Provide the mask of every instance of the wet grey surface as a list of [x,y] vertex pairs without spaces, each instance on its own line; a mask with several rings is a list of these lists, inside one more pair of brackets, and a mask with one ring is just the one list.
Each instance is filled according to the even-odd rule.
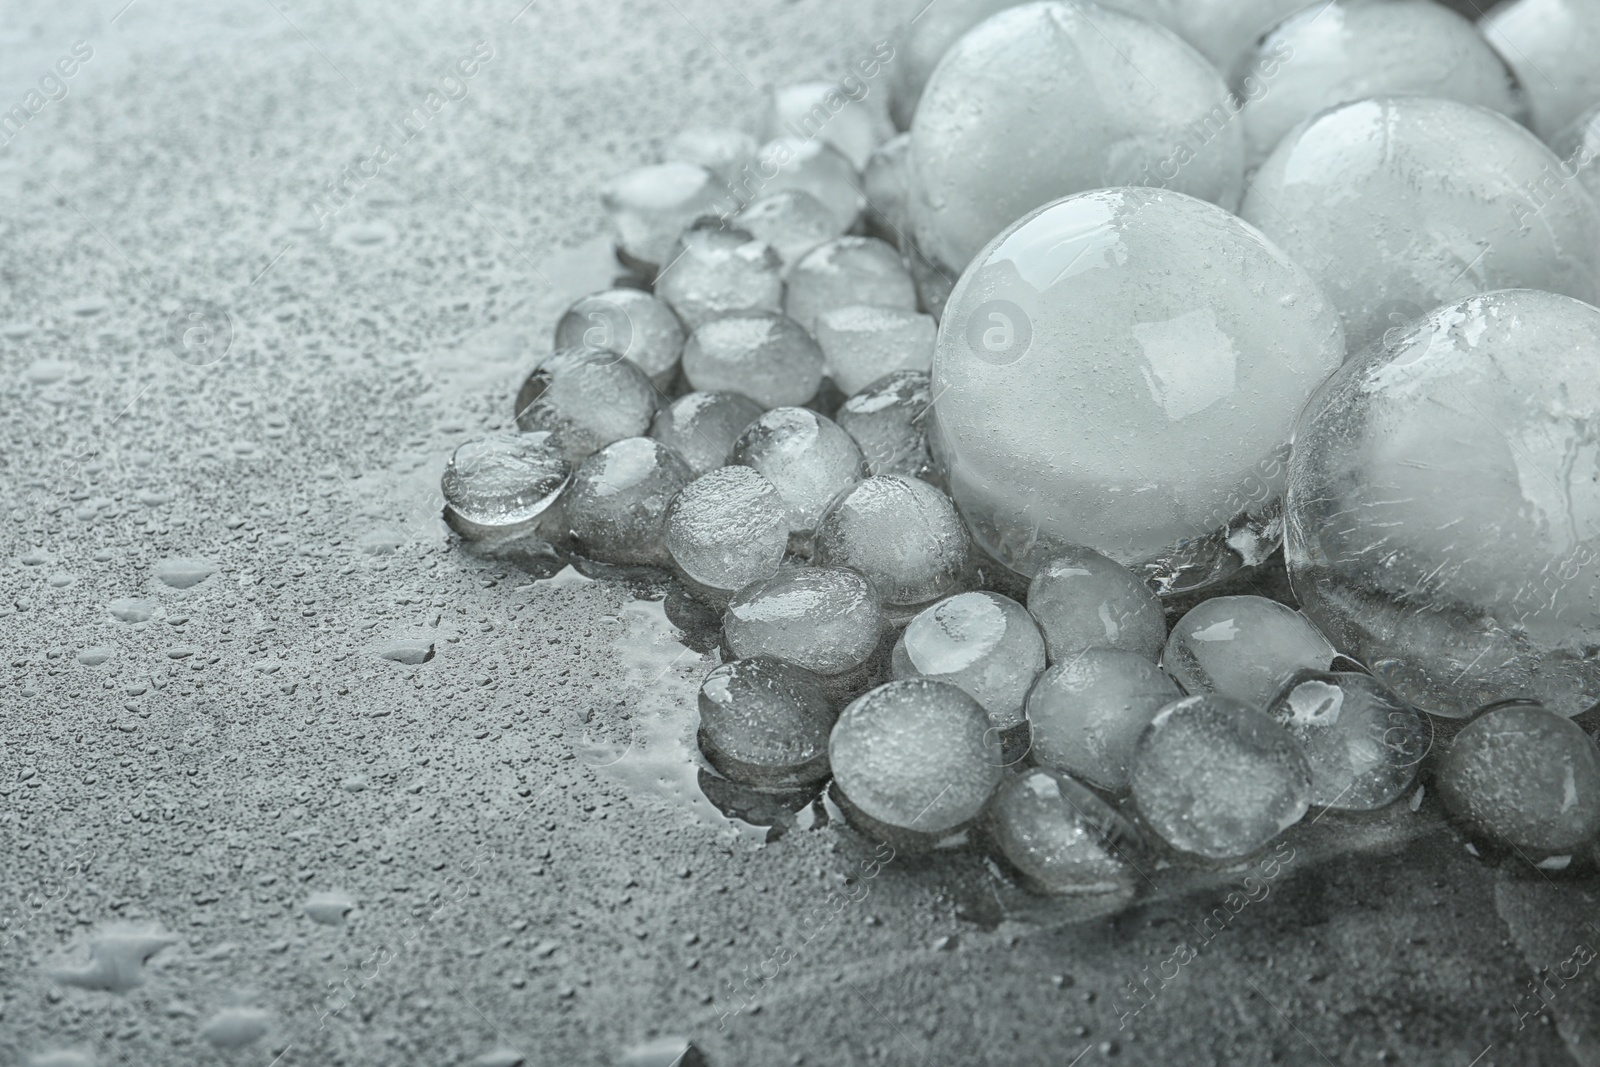
[[[456,442],[508,422],[515,385],[568,299],[607,280],[595,187],[690,122],[753,121],[762,84],[840,71],[891,25],[891,4],[688,2],[384,5],[63,1],[41,8],[9,3],[0,24],[0,108],[10,110],[82,40],[94,54],[0,149],[0,466],[6,521],[0,531],[0,1064],[606,1064],[655,1035],[692,1037],[713,1064],[1415,1063],[1456,1065],[1600,1063],[1593,965],[1544,986],[1542,1017],[1528,993],[1538,967],[1566,976],[1578,946],[1599,942],[1592,856],[1563,872],[1539,871],[1518,856],[1472,855],[1430,798],[1364,820],[1331,814],[1289,836],[1292,858],[1213,872],[1151,870],[1145,901],[1112,920],[1035,907],[972,852],[891,861],[836,823],[795,830],[765,847],[698,798],[685,742],[695,681],[711,663],[629,587],[564,575],[554,582],[452,548],[437,514],[438,471]],[[480,40],[493,57],[335,214],[326,185],[363,160]],[[226,331],[172,345],[172,323]]]

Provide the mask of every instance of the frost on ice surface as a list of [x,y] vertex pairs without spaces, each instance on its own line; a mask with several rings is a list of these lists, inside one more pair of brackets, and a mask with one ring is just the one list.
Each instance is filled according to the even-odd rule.
[[1145,189],[1110,189],[1074,195],[1022,218],[994,241],[961,277],[941,321],[934,365],[930,441],[955,499],[981,545],[1002,562],[1029,575],[1063,546],[1086,546],[1130,567],[1167,593],[1202,587],[1268,555],[1277,542],[1284,452],[1298,410],[1345,356],[1339,316],[1308,275],[1236,216],[1183,194]]
[[728,454],[740,434],[763,413],[761,406],[742,394],[726,392],[692,392],[680,397],[657,412],[649,435],[678,452],[697,476],[726,464]]
[[1000,752],[982,708],[961,689],[936,681],[918,679],[890,682],[858,698],[843,711],[830,737],[829,754],[837,788],[855,810],[882,827],[925,835],[941,835],[962,828],[978,815],[1001,778]]
[[932,317],[909,309],[861,304],[853,304],[825,310],[815,318],[814,335],[823,352],[828,374],[847,396],[852,396],[890,373],[903,370],[928,372],[931,367],[937,326]]
[[1168,706],[1155,718],[1139,742],[1130,780],[1135,803],[1153,830],[1175,848],[1219,861],[1249,854],[1301,819],[1309,807],[1311,770],[1296,741],[1265,714],[1226,697],[1208,694],[1188,697]]
[[665,302],[641,289],[617,288],[585,296],[570,307],[557,324],[554,349],[582,349],[621,355],[645,372],[659,389],[668,387],[676,374],[685,336],[683,325]]
[[736,313],[706,322],[693,332],[683,352],[683,373],[696,391],[728,391],[742,393],[765,408],[804,404],[816,394],[823,377],[823,357],[813,338],[797,323],[786,316],[769,312]]
[[747,658],[719,666],[706,677],[699,694],[699,744],[710,763],[732,780],[758,786],[786,786],[822,780],[828,773],[828,738],[836,717],[823,691],[821,679],[799,666],[764,658]]
[[515,406],[517,426],[524,431],[549,431],[573,464],[613,441],[646,434],[654,415],[659,394],[643,371],[618,354],[565,348],[546,356],[528,376],[518,393]]
[[1312,804],[1346,810],[1371,810],[1385,806],[1405,794],[1416,776],[1416,768],[1431,745],[1431,728],[1423,717],[1372,677],[1359,673],[1306,671],[1293,676],[1268,708],[1268,713],[1300,743],[1312,768]]
[[1263,711],[1282,685],[1299,670],[1327,670],[1336,654],[1334,647],[1303,614],[1276,601],[1256,596],[1226,596],[1207,599],[1186,613],[1173,627],[1162,658],[1162,665],[1192,694],[1212,692],[1226,696]]
[[800,189],[783,189],[761,196],[742,209],[733,219],[734,225],[766,243],[776,251],[785,270],[792,268],[809,251],[843,233],[836,216],[816,197]]
[[530,529],[544,515],[568,483],[572,467],[548,431],[522,434],[503,434],[459,446],[453,454],[441,478],[446,520],[463,538],[473,539]]
[[815,330],[818,316],[833,309],[861,305],[868,305],[916,312],[917,296],[910,274],[893,248],[876,238],[847,235],[821,245],[806,254],[790,271],[785,299],[785,313],[808,330]]
[[716,469],[688,484],[669,504],[666,522],[666,545],[673,559],[689,578],[714,591],[731,592],[776,573],[787,548],[790,533],[785,504],[774,485],[749,467],[733,466]]
[[731,599],[723,620],[725,639],[730,650],[738,657],[764,656],[797,664],[823,675],[837,675],[860,667],[875,652],[885,625],[877,593],[863,576],[848,568],[820,567],[785,567],[776,575],[742,589]]
[[957,686],[978,701],[996,728],[1002,731],[1023,725],[1023,701],[1045,664],[1045,646],[1034,620],[1020,604],[996,593],[979,591],[957,594],[928,607],[911,621],[894,647],[892,665],[895,678],[927,677]]
[[1028,588],[1027,607],[1040,624],[1052,661],[1061,663],[1087,648],[1100,647],[1124,650],[1154,661],[1159,657],[1168,637],[1165,617],[1159,598],[1131,571],[1105,556],[1086,548],[1068,547],[1057,551],[1034,575]]
[[684,232],[655,281],[655,294],[668,303],[686,325],[692,329],[707,321],[732,312],[781,310],[784,287],[779,256],[771,247],[747,233],[712,220],[705,220]]
[[1397,96],[1357,101],[1318,115],[1279,143],[1255,176],[1239,213],[1309,271],[1341,312],[1352,352],[1381,339],[1384,333],[1439,306],[1488,290],[1525,287],[1566,294],[1592,303],[1600,299],[1600,209],[1577,183],[1559,179],[1560,160],[1525,128],[1506,117],[1463,102],[1419,96]]
[[1470,20],[1432,0],[1335,0],[1295,12],[1261,38],[1241,60],[1232,77],[1233,88],[1242,103],[1249,162],[1256,166],[1298,122],[1335,105],[1378,95],[1414,94],[1445,98],[1486,107],[1520,120],[1522,109],[1519,87],[1508,69]]
[[611,216],[619,252],[640,267],[651,271],[667,262],[670,251],[684,229],[702,215],[716,215],[727,196],[726,184],[705,167],[683,162],[668,162],[632,170],[607,184],[601,192],[602,203]]
[[922,605],[956,591],[966,575],[972,553],[967,531],[949,498],[935,487],[924,482],[896,476],[876,476],[866,479],[830,506],[818,528],[815,539],[815,556],[818,563],[852,567],[869,577],[888,605],[905,607]]
[[662,565],[669,561],[664,538],[664,521],[668,504],[695,476],[677,454],[653,438],[633,437],[612,443],[587,458],[576,472],[563,502],[568,527],[580,551],[594,560],[617,564]]
[[[983,22],[953,45],[930,79],[911,126],[910,203],[917,245],[944,266],[961,271],[995,236],[1020,217],[1060,197],[1087,190],[1130,185],[1160,185],[1234,209],[1243,181],[1243,136],[1240,122],[1218,124],[1214,115],[1229,93],[1218,71],[1170,33],[1142,19],[1093,5],[1054,1],[1014,7]],[[1181,166],[1173,165],[1179,144],[1185,145]],[[1208,130],[1205,139],[1195,137],[1194,127]],[[1160,71],[1159,78],[1144,77],[1143,71]]]
[[1457,718],[1499,700],[1532,696],[1560,714],[1577,715],[1600,700],[1600,612],[1600,377],[1593,372],[1593,353],[1600,350],[1600,311],[1563,296],[1512,289],[1441,308],[1350,361],[1319,394],[1303,415],[1289,469],[1286,551],[1291,581],[1307,615],[1345,652],[1364,663],[1402,697],[1423,710]]
[[1126,793],[1137,744],[1144,730],[1162,709],[1183,696],[1178,684],[1150,660],[1130,651],[1104,647],[1079,650],[1046,670],[1027,696],[1026,712],[1032,734],[1031,758],[1037,765],[1052,768],[1113,793]]
[[989,832],[1002,853],[1035,889],[1049,894],[1070,895],[1111,894],[1132,898],[1140,880],[1136,871],[1124,857],[1124,852],[1138,853],[1139,834],[1130,821],[1088,789],[1063,774],[1043,768],[1033,768],[1007,777],[998,789],[986,815]]
[[805,407],[777,407],[766,412],[746,428],[730,450],[727,462],[750,467],[760,472],[777,488],[788,509],[791,531],[801,539],[809,538],[830,501],[860,481],[867,473],[863,455],[851,436],[831,420]]
[[1600,831],[1600,752],[1587,732],[1569,720],[1531,703],[1510,703],[1487,710],[1456,735],[1437,773],[1437,789],[1447,808],[1477,832],[1504,844],[1538,853],[1566,853],[1594,839]]
[[898,371],[886,376],[853,395],[841,405],[835,415],[837,423],[849,433],[861,449],[871,475],[899,475],[916,479],[929,473],[931,466],[925,424],[932,398],[928,373],[916,371]]

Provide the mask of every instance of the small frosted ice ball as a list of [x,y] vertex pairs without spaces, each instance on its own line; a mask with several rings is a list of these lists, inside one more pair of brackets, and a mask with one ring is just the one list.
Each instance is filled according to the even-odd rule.
[[877,594],[865,577],[850,569],[829,567],[786,567],[777,574],[740,590],[730,601],[723,619],[724,637],[730,650],[738,657],[765,656],[796,664],[823,675],[836,675],[852,671],[864,664],[877,648],[885,624]]
[[932,317],[909,309],[864,305],[849,305],[824,311],[816,317],[813,333],[823,353],[828,374],[847,396],[852,396],[892,372],[904,370],[930,371],[938,326]]
[[854,700],[841,714],[830,737],[829,756],[837,788],[856,810],[883,827],[928,836],[947,834],[965,827],[979,815],[1001,777],[1000,753],[982,708],[964,691],[941,682],[917,679],[887,683]]
[[782,307],[784,287],[779,256],[771,247],[747,233],[709,219],[685,231],[654,282],[654,294],[665,300],[691,330],[711,319],[734,312],[761,311],[778,312]]
[[1149,826],[1173,847],[1214,860],[1234,859],[1256,851],[1303,817],[1310,805],[1311,773],[1308,761],[1293,738],[1264,713],[1225,697],[1207,694],[1188,697],[1167,706],[1151,723],[1138,744],[1130,781],[1134,800]]
[[1172,628],[1161,663],[1191,694],[1215,692],[1258,709],[1264,709],[1279,689],[1297,670],[1327,670],[1337,652],[1305,615],[1281,603],[1260,596],[1226,596],[1207,599],[1187,612]]
[[755,163],[759,145],[751,135],[737,128],[725,127],[692,127],[675,134],[668,142],[663,153],[664,160],[696,164],[710,170],[725,182],[735,182],[748,167]]
[[746,312],[708,321],[692,333],[683,353],[683,370],[690,384],[699,391],[729,391],[741,393],[766,408],[804,404],[815,395],[823,377],[823,357],[814,340],[798,323],[784,315],[767,312]]
[[606,446],[583,460],[563,501],[568,526],[580,550],[590,558],[607,563],[647,565],[665,564],[668,559],[664,537],[665,513],[672,500],[694,477],[686,463],[674,452],[655,439],[632,436]]
[[764,134],[770,139],[791,138],[801,141],[817,138],[835,148],[858,170],[865,166],[880,138],[879,121],[858,88],[853,93],[848,87],[832,82],[812,81],[775,87],[769,98]]
[[1600,52],[1600,7],[1591,0],[1509,0],[1498,4],[1479,20],[1478,29],[1517,75],[1528,97],[1533,129],[1548,140],[1600,99],[1600,66],[1594,59]]
[[588,295],[573,304],[563,315],[556,327],[554,349],[581,349],[619,354],[640,368],[659,389],[668,388],[676,374],[685,338],[683,325],[667,303],[640,289],[617,288]]
[[871,475],[898,475],[918,479],[929,473],[931,464],[924,419],[932,402],[928,373],[906,370],[892,373],[853,395],[840,406],[835,416],[839,425],[849,433],[861,449]]
[[690,482],[674,499],[668,509],[666,521],[666,543],[671,556],[688,577],[711,590],[731,592],[776,573],[790,541],[786,508],[775,486],[749,467],[735,466],[716,469]]
[[760,149],[757,173],[735,185],[734,194],[749,201],[788,189],[804,191],[826,206],[833,216],[838,233],[848,231],[854,226],[864,206],[859,174],[848,158],[821,139],[801,140],[786,136],[769,142]]
[[1035,573],[1028,588],[1027,605],[1042,629],[1052,662],[1062,663],[1086,648],[1103,647],[1128,651],[1154,662],[1164,649],[1168,630],[1160,601],[1145,583],[1123,566],[1093,550],[1074,546],[1059,550]]
[[888,605],[902,607],[922,605],[958,591],[968,571],[971,550],[967,531],[949,498],[927,482],[895,476],[869,477],[834,502],[825,513],[815,536],[815,557],[818,563],[851,567],[868,576]]
[[1524,128],[1503,115],[1457,101],[1399,95],[1358,101],[1321,113],[1281,141],[1256,174],[1240,214],[1305,266],[1341,312],[1352,352],[1378,340],[1387,331],[1434,308],[1490,289],[1530,288],[1565,294],[1592,303],[1600,299],[1600,208],[1576,183],[1561,181],[1557,157]]
[[785,271],[790,270],[808,252],[843,233],[835,215],[816,197],[800,189],[779,190],[759,197],[741,210],[733,219],[734,225],[766,243],[776,251]]
[[837,716],[824,693],[822,679],[798,666],[756,657],[723,664],[710,673],[701,686],[698,703],[700,715],[698,738],[701,750],[714,767],[731,780],[759,787],[791,786],[823,780],[828,774],[828,739]]
[[674,450],[683,458],[696,476],[725,465],[733,444],[749,425],[761,416],[763,408],[747,397],[733,392],[690,392],[658,411],[651,426],[650,435]]
[[1571,852],[1600,834],[1600,751],[1587,732],[1572,722],[1533,703],[1511,703],[1485,711],[1457,734],[1439,767],[1436,779],[1440,797],[1448,809],[1479,833],[1513,847],[1539,853]]
[[1267,712],[1299,742],[1312,768],[1312,804],[1344,810],[1374,810],[1395,801],[1408,790],[1416,776],[1416,767],[1428,750],[1432,734],[1422,716],[1370,675],[1357,673],[1308,671],[1293,675],[1270,705]]
[[1291,583],[1307,615],[1347,654],[1355,657],[1411,704],[1435,714],[1460,718],[1487,704],[1530,695],[1561,714],[1578,715],[1600,700],[1600,539],[1600,503],[1594,442],[1600,434],[1600,384],[1592,355],[1600,349],[1600,310],[1566,297],[1530,290],[1507,290],[1439,308],[1352,359],[1318,394],[1301,418],[1289,467],[1285,551]]
[[1110,189],[1078,194],[1032,212],[996,239],[962,276],[944,312],[934,361],[930,443],[976,539],[997,559],[1028,574],[1061,545],[1085,545],[1135,569],[1168,592],[1200,587],[1268,554],[1277,545],[1276,500],[1282,484],[1283,456],[1298,410],[1345,357],[1344,336],[1337,314],[1308,274],[1256,230],[1212,204],[1177,193],[1143,189]]
[[718,215],[727,199],[727,185],[706,167],[684,162],[670,162],[634,169],[603,186],[601,201],[611,217],[619,253],[642,268],[651,271],[665,263],[681,232],[702,215]]
[[872,305],[914,312],[918,306],[915,286],[907,269],[894,249],[876,238],[847,235],[818,246],[801,259],[789,273],[784,312],[805,328],[814,332],[818,316],[831,309],[860,305]]
[[606,445],[623,438],[645,435],[655,414],[659,394],[644,372],[617,353],[564,349],[550,354],[535,367],[519,390],[515,406],[517,426],[524,431],[550,431],[573,464]]
[[462,537],[471,540],[527,530],[535,526],[569,483],[571,467],[563,451],[547,432],[504,434],[460,445],[452,455],[441,478],[445,520]]
[[976,591],[951,596],[923,610],[908,625],[893,649],[892,668],[895,679],[927,677],[957,686],[980,702],[994,728],[1005,732],[1024,723],[1023,705],[1029,690],[1045,665],[1044,642],[1034,621],[1023,606],[994,592]]
[[1141,880],[1127,854],[1138,852],[1139,836],[1132,823],[1090,790],[1065,775],[1043,768],[1032,768],[1007,777],[998,788],[986,814],[990,835],[1004,856],[1036,891],[1062,896],[1103,895],[1132,898]]
[[1126,793],[1139,738],[1161,709],[1184,696],[1176,682],[1146,657],[1116,648],[1088,648],[1077,652],[1044,672],[1027,697],[1026,713],[1032,732],[1031,752],[1034,763],[1064,772],[1111,793]]
[[1127,185],[1160,185],[1235,209],[1243,185],[1243,131],[1240,122],[1217,122],[1214,113],[1229,95],[1219,71],[1170,31],[1144,19],[1074,0],[1015,6],[979,24],[951,47],[928,82],[911,127],[910,203],[917,245],[946,266],[960,271],[1012,221],[1051,201],[1080,191]]
[[1485,107],[1519,119],[1523,108],[1514,76],[1469,20],[1433,0],[1335,0],[1293,13],[1266,35],[1243,57],[1231,80],[1246,131],[1247,157],[1256,166],[1298,122],[1335,105],[1379,95],[1416,94],[1446,98]]
[[782,407],[770,409],[750,424],[733,444],[727,462],[751,467],[760,472],[777,488],[787,507],[791,531],[803,538],[811,535],[829,502],[867,476],[865,461],[852,437],[831,420],[805,407]]

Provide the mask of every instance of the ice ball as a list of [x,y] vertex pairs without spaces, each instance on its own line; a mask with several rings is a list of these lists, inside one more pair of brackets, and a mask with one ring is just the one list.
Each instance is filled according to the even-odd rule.
[[1439,795],[1448,809],[1479,833],[1513,847],[1539,853],[1569,853],[1600,834],[1600,751],[1588,733],[1572,722],[1533,703],[1510,703],[1487,710],[1456,735],[1437,772]]
[[997,790],[986,816],[989,832],[1000,851],[1035,890],[1054,895],[1107,895],[1132,898],[1141,878],[1126,853],[1138,854],[1139,834],[1130,821],[1086,787],[1051,769],[1033,768],[1008,777]]
[[789,269],[814,248],[838,236],[843,232],[835,215],[816,197],[800,189],[781,189],[760,197],[743,208],[733,219],[733,224],[769,245],[776,251],[785,270]]
[[865,479],[830,505],[818,527],[814,543],[817,563],[851,567],[870,578],[888,605],[900,607],[920,606],[957,591],[970,564],[970,544],[966,530],[951,501],[939,489],[923,481],[896,476],[876,476]]
[[810,537],[829,502],[867,476],[865,461],[855,441],[833,421],[809,409],[797,407],[778,407],[767,411],[745,429],[729,452],[728,463],[749,466],[763,474],[778,490],[788,508],[790,530],[802,540]]
[[1086,648],[1101,647],[1125,650],[1154,662],[1166,644],[1167,628],[1162,604],[1148,586],[1126,568],[1092,549],[1073,546],[1060,549],[1035,573],[1028,587],[1027,606],[1041,626],[1052,663],[1064,662]]
[[1092,547],[1172,593],[1209,584],[1276,548],[1283,455],[1297,411],[1345,356],[1338,316],[1309,275],[1250,226],[1218,207],[1178,193],[1146,189],[1110,189],[1078,194],[1032,212],[994,240],[958,283],[942,319],[934,365],[931,443],[956,500],[980,544],[999,560],[1030,575],[1063,544]]
[[666,543],[671,556],[688,577],[712,591],[731,592],[776,573],[789,543],[788,511],[776,487],[756,471],[742,465],[716,469],[689,482],[668,507],[666,521]]
[[801,259],[789,273],[785,304],[786,313],[805,328],[814,332],[818,316],[831,309],[859,305],[872,305],[914,312],[918,306],[914,283],[896,251],[884,242],[875,238],[847,235],[820,245]]
[[1243,182],[1243,125],[1214,118],[1229,92],[1219,72],[1189,45],[1153,22],[1093,5],[1064,0],[1012,7],[984,21],[952,46],[929,79],[911,127],[910,204],[917,246],[945,265],[959,271],[1017,218],[1065,195],[1104,187],[1157,184],[1235,209]]
[[563,499],[567,523],[580,551],[590,558],[607,563],[646,565],[665,564],[668,560],[664,538],[664,518],[671,500],[695,477],[685,462],[671,449],[648,437],[631,437],[609,444],[585,459],[574,475],[571,487]]
[[1175,848],[1217,861],[1240,857],[1257,850],[1303,817],[1309,806],[1312,774],[1306,758],[1293,738],[1264,713],[1221,695],[1206,694],[1187,697],[1168,706],[1153,720],[1139,742],[1130,779],[1132,793],[1141,814],[1156,833]]
[[799,324],[784,315],[770,312],[743,312],[704,322],[690,337],[683,354],[683,370],[690,384],[699,391],[733,391],[747,396],[765,408],[805,404],[815,395],[823,377],[823,357],[815,342]]
[[772,248],[750,234],[714,220],[704,220],[684,232],[655,281],[654,290],[691,329],[713,318],[735,312],[781,310],[784,290],[780,258]]
[[733,444],[749,425],[763,414],[761,406],[741,394],[725,392],[690,392],[657,411],[649,435],[678,452],[696,476],[725,464]]
[[755,138],[743,131],[733,127],[692,127],[675,134],[668,142],[663,153],[664,160],[696,164],[711,171],[725,182],[735,182],[744,170],[755,163],[759,145]]
[[769,139],[790,138],[803,142],[818,139],[836,149],[858,170],[865,166],[879,140],[879,120],[865,102],[865,96],[858,84],[854,91],[840,84],[823,81],[810,81],[777,87],[771,91],[765,123],[765,134]]
[[610,352],[622,356],[644,371],[659,390],[669,387],[676,373],[685,338],[683,325],[668,304],[649,293],[637,289],[618,288],[587,295],[569,307],[557,323],[554,349],[583,349],[595,352]]
[[604,185],[601,194],[602,204],[611,216],[619,254],[648,273],[666,262],[681,232],[701,216],[718,216],[728,195],[725,182],[703,166],[684,162],[669,162],[635,169]]
[[572,469],[564,452],[547,431],[521,434],[502,434],[460,445],[452,455],[440,480],[445,503],[444,518],[461,537],[472,540],[526,531],[538,523],[568,484]]
[[1380,808],[1399,798],[1412,785],[1418,765],[1431,743],[1431,729],[1420,714],[1371,676],[1359,673],[1308,671],[1295,674],[1268,707],[1268,713],[1300,743],[1312,770],[1311,804],[1338,809],[1363,811]]
[[724,664],[712,671],[703,682],[698,699],[700,718],[698,737],[701,750],[716,769],[733,781],[760,787],[792,786],[825,779],[828,773],[828,739],[837,716],[824,693],[821,679],[801,667],[769,659],[751,658]]
[[654,415],[659,394],[644,372],[619,354],[573,348],[555,351],[540,362],[524,382],[515,401],[516,423],[522,431],[549,431],[573,464],[614,441],[646,434]]
[[835,784],[853,808],[881,827],[930,837],[958,831],[976,819],[1001,778],[1000,753],[981,705],[955,686],[926,679],[892,681],[859,697],[846,708],[833,728],[828,748]]
[[852,671],[864,664],[877,648],[884,626],[880,601],[869,580],[854,570],[832,567],[786,567],[777,574],[740,590],[730,601],[723,618],[724,640],[736,657],[764,656],[793,663],[823,675],[837,675]]
[[1600,7],[1591,0],[1510,0],[1497,4],[1478,23],[1479,30],[1517,75],[1528,96],[1533,129],[1548,140],[1600,99],[1600,66],[1594,59],[1600,52]]
[[828,374],[847,396],[852,396],[892,372],[903,370],[930,371],[935,344],[937,325],[933,317],[908,309],[866,305],[849,305],[825,310],[816,317],[813,333],[823,353]]
[[848,231],[854,226],[864,205],[858,171],[847,157],[823,140],[782,137],[769,142],[760,149],[756,171],[734,184],[734,194],[747,203],[783,190],[793,189],[806,192],[828,208],[838,232]]
[[919,479],[930,472],[931,465],[924,419],[933,400],[927,372],[905,370],[891,373],[848,398],[834,415],[839,425],[849,433],[861,449],[872,475],[892,474]]
[[1394,96],[1357,101],[1320,114],[1281,141],[1255,176],[1240,214],[1305,266],[1340,310],[1352,352],[1378,339],[1386,331],[1439,306],[1488,290],[1525,286],[1566,294],[1592,303],[1600,298],[1600,208],[1577,183],[1561,180],[1558,159],[1527,130],[1503,115],[1458,101],[1419,96]]
[[1528,289],[1481,295],[1432,312],[1353,359],[1314,399],[1301,419],[1288,475],[1286,551],[1290,580],[1305,611],[1341,650],[1362,662],[1407,701],[1434,714],[1461,717],[1482,706],[1516,697],[1533,697],[1561,714],[1576,715],[1600,701],[1600,540],[1600,378],[1592,369],[1600,348],[1600,310],[1563,296]]
[[928,677],[957,686],[978,701],[1001,736],[1024,725],[1024,701],[1037,676],[1045,669],[1045,645],[1034,620],[1020,604],[995,592],[977,591],[958,594],[934,604],[914,617],[895,645],[891,659],[894,678]]
[[1162,666],[1192,694],[1216,692],[1263,710],[1280,688],[1297,670],[1327,670],[1337,652],[1325,636],[1299,611],[1263,596],[1219,596],[1199,603],[1173,625],[1162,658]]
[[1082,649],[1045,671],[1027,697],[1026,714],[1031,727],[1031,757],[1036,764],[1058,770],[1111,793],[1126,793],[1137,746],[1144,730],[1163,708],[1184,696],[1178,684],[1148,658],[1122,649],[1099,647]]

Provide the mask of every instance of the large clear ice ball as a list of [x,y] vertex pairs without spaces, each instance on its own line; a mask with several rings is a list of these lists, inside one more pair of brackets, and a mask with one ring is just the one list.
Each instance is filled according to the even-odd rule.
[[1527,90],[1533,128],[1548,140],[1600,99],[1600,63],[1595,62],[1600,50],[1600,5],[1591,0],[1507,0],[1491,9],[1477,24],[1484,37],[1504,58]]
[[1436,310],[1352,359],[1309,404],[1298,427],[1288,480],[1286,552],[1291,581],[1307,615],[1345,652],[1357,657],[1409,702],[1436,714],[1463,717],[1482,705],[1527,696],[1570,716],[1600,701],[1600,376],[1593,371],[1600,346],[1600,310],[1563,296],[1526,289],[1489,293]]
[[1106,8],[1067,0],[1014,7],[983,22],[951,47],[929,81],[911,126],[910,206],[918,247],[950,268],[961,269],[1001,230],[1028,211],[1070,193],[1111,186],[1158,184],[1235,208],[1243,185],[1243,135],[1240,123],[1215,121],[1212,113],[1229,94],[1220,73],[1190,46],[1155,23]]
[[1028,214],[996,239],[964,274],[944,312],[934,364],[931,442],[957,504],[982,546],[1007,565],[1030,574],[1065,544],[1088,546],[1130,567],[1167,592],[1196,588],[1267,556],[1276,544],[1283,455],[1297,411],[1345,357],[1344,335],[1337,314],[1310,276],[1253,228],[1212,204],[1174,192],[1123,187],[1077,194]]
[[1357,101],[1322,113],[1283,138],[1256,174],[1239,214],[1304,265],[1340,309],[1351,349],[1359,349],[1389,330],[1437,307],[1480,292],[1513,287],[1539,288],[1593,302],[1600,299],[1600,209],[1579,184],[1561,179],[1559,159],[1532,134],[1504,115],[1458,101],[1419,96],[1392,96]]

